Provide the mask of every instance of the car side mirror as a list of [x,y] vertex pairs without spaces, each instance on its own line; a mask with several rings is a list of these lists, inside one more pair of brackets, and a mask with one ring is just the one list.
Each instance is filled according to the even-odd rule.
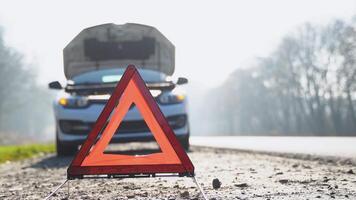
[[179,85],[187,84],[188,83],[188,79],[184,77],[179,77],[176,84]]
[[52,81],[54,82],[50,82],[48,85],[49,88],[52,89],[62,89],[63,88],[61,84],[57,81]]

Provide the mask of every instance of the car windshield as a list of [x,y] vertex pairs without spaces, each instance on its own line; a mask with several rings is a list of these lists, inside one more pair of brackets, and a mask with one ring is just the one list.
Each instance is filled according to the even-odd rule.
[[[105,70],[100,70],[88,72],[73,77],[72,81],[76,84],[96,84],[109,83],[118,82],[123,74],[125,70],[126,69],[103,69]],[[139,69],[139,72],[145,82],[150,83],[157,83],[166,82],[168,77],[164,74],[160,72],[146,69]]]

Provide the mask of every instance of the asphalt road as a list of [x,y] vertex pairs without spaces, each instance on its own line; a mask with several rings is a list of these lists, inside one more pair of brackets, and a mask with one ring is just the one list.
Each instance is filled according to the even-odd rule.
[[[222,200],[231,199],[350,199],[356,199],[356,165],[344,163],[343,164],[321,160],[303,160],[241,151],[199,147],[193,147],[188,154],[196,168],[196,175],[209,198]],[[70,181],[70,199],[202,199],[191,178],[174,177],[172,178],[111,179],[91,179]],[[43,155],[36,158],[15,162],[10,162],[0,165],[0,199],[40,199],[46,196],[57,186],[65,180],[67,168],[72,158],[68,157],[58,158],[54,155]],[[127,152],[127,149],[134,149],[137,153],[141,148],[143,153],[151,152],[152,147],[146,147],[141,144],[131,144],[129,145],[120,145],[119,153]],[[52,199],[66,199],[67,193],[67,187],[63,187]],[[218,179],[222,186],[214,188],[212,183],[214,179]]]
[[218,137],[213,136],[209,137],[191,137],[191,142],[193,145],[202,146],[223,148],[247,150],[266,152],[282,153],[303,154],[322,156],[332,156],[336,157],[356,159],[356,137],[272,137],[266,137],[262,136],[258,137],[242,136],[220,136]]

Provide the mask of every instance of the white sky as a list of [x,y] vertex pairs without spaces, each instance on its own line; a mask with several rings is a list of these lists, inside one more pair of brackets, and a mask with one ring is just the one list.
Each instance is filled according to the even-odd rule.
[[148,24],[156,27],[176,45],[176,75],[185,76],[196,83],[201,83],[210,88],[221,84],[233,70],[239,67],[243,67],[255,57],[268,55],[276,47],[283,36],[301,24],[308,21],[322,23],[334,18],[340,18],[349,19],[356,11],[356,2],[351,0],[299,0],[289,1],[285,0],[251,1],[204,1],[132,1],[97,1],[93,3],[88,1],[19,1],[9,0],[0,2],[0,23],[5,29],[5,39],[8,45],[15,47],[26,55],[26,60],[39,66],[39,79],[42,84],[54,80],[64,80],[62,61],[62,50],[69,41],[84,28],[98,24],[112,22],[118,24],[129,22]]

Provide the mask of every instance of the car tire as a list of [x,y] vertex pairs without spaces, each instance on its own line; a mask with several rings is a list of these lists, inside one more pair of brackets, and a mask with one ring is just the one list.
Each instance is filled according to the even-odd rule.
[[189,134],[188,136],[180,139],[180,142],[182,146],[185,150],[185,151],[189,151],[190,144],[189,141]]
[[78,146],[73,144],[64,144],[59,141],[58,137],[56,137],[56,148],[57,156],[59,157],[66,156],[70,156],[74,155],[77,151],[78,150]]

